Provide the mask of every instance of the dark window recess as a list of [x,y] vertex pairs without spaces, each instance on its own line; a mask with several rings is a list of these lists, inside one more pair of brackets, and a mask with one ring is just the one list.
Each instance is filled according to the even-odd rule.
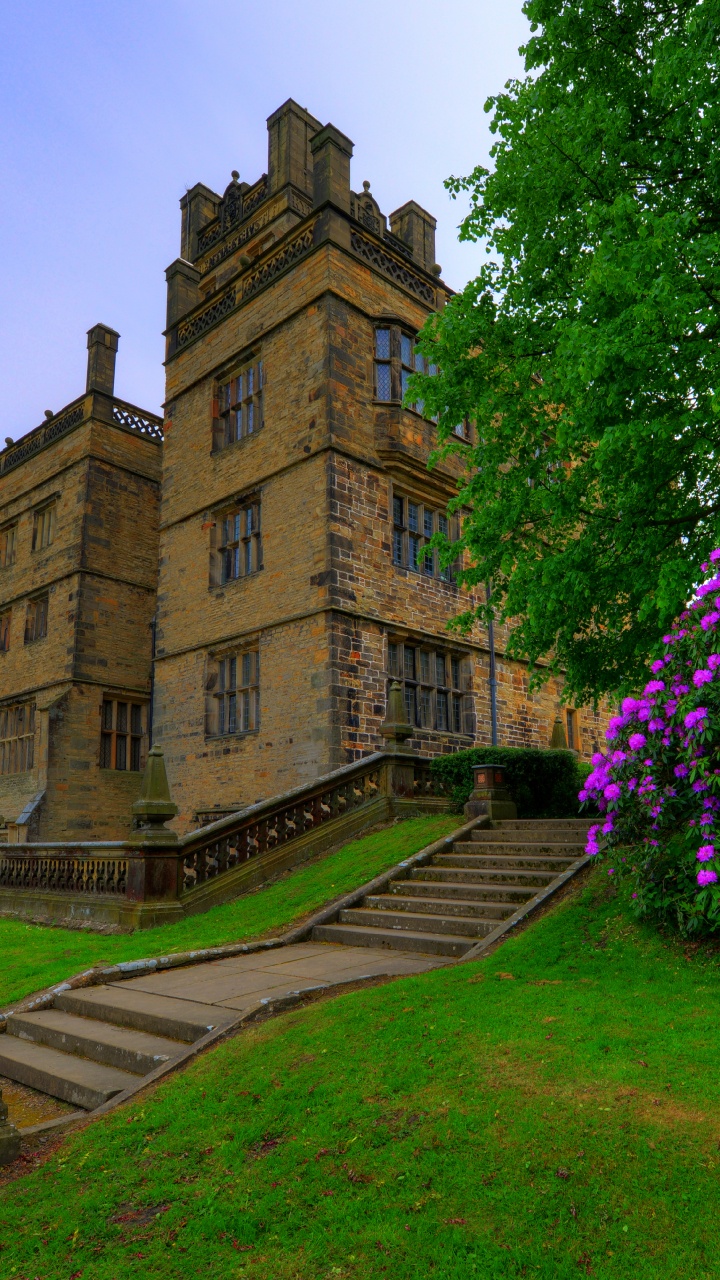
[[145,704],[122,700],[104,699],[102,706],[101,729],[100,768],[110,769],[140,771],[144,765],[145,718],[146,714]]
[[[437,372],[437,365],[427,362],[423,356],[415,350],[415,336],[397,326],[382,326],[375,329],[375,399],[382,402],[401,402],[408,392],[410,376],[414,373],[428,373],[434,376]],[[418,401],[405,406],[420,414],[424,414],[424,402]]]
[[36,710],[35,703],[22,703],[0,708],[0,775],[17,774],[33,769],[34,757],[35,716]]
[[11,610],[0,615],[0,652],[8,651],[10,647],[10,638]]
[[260,502],[254,501],[243,504],[221,516],[218,522],[219,528],[219,581],[223,583],[249,575],[262,567],[262,554],[260,516]]
[[17,537],[18,527],[16,522],[0,530],[0,567],[9,567],[15,564],[16,560],[17,546]]
[[218,660],[214,690],[211,701],[208,730],[211,735],[243,734],[257,730],[260,724],[259,663],[259,651],[255,649],[225,656]]
[[24,642],[27,644],[46,637],[48,628],[48,595],[44,594],[29,601],[27,608]]
[[239,440],[257,433],[263,424],[264,368],[261,360],[247,365],[235,376],[219,386],[217,399],[218,413],[215,421],[213,445],[215,450],[222,449]]
[[34,512],[32,543],[32,551],[44,549],[52,544],[54,540],[56,521],[56,503],[52,502]]
[[458,564],[442,568],[438,550],[427,546],[435,532],[454,541],[458,535],[456,518],[450,518],[428,506],[416,502],[412,499],[396,495],[393,498],[393,536],[392,540],[393,562],[397,565],[435,577],[447,582],[453,582]]
[[388,648],[388,674],[390,681],[397,680],[402,684],[406,714],[409,722],[420,728],[473,736],[475,732],[474,705],[470,690],[471,684],[469,660],[463,656],[398,641],[390,641]]

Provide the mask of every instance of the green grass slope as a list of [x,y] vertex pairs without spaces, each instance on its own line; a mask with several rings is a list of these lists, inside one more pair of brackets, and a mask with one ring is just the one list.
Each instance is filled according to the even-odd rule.
[[598,871],[594,882],[484,960],[360,990],[268,1022],[229,1041],[136,1102],[66,1140],[40,1168],[0,1191],[0,1273],[25,1280],[124,1280],[128,1277],[188,1280],[205,1273],[217,1280],[405,1280],[536,1277],[546,1280],[705,1280],[720,1275],[719,1093],[720,1003],[717,962],[685,955],[634,924],[621,901],[608,897]]
[[335,897],[348,892],[460,826],[463,819],[454,813],[407,820],[354,840],[335,852],[299,869],[271,885],[181,922],[131,934],[105,935],[30,924],[0,917],[0,1009],[24,996],[94,966],[249,940],[271,932],[278,932]]

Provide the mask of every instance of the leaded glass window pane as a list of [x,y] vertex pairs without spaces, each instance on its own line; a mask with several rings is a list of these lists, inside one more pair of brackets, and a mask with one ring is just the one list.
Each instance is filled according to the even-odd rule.
[[376,398],[380,401],[390,401],[392,397],[391,392],[391,366],[388,364],[376,364]]
[[379,328],[375,330],[376,340],[376,357],[380,360],[389,360],[391,355],[390,344],[390,328]]
[[259,654],[257,650],[246,650],[238,654],[230,655],[217,661],[217,682],[211,698],[207,733],[229,734],[250,732],[259,729]]

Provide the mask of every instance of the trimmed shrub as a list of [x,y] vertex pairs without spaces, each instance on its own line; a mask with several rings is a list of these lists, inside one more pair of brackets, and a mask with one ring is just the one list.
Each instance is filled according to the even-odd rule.
[[586,779],[588,767],[570,751],[492,747],[479,747],[435,757],[432,762],[432,772],[448,789],[458,810],[468,801],[473,788],[473,764],[500,764],[505,766],[507,785],[521,818],[565,818],[579,815],[578,792]]

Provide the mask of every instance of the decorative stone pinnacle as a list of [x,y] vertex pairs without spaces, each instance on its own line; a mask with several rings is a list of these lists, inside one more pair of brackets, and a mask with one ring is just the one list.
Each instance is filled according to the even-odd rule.
[[560,716],[557,714],[553,727],[550,744],[550,749],[567,750],[568,746],[564,724]]
[[414,728],[408,721],[404,701],[402,687],[399,682],[393,681],[390,686],[385,719],[380,727],[380,734],[386,741],[386,750],[407,752],[411,749],[406,744],[407,739],[413,735]]
[[0,1091],[0,1165],[7,1165],[16,1159],[20,1151],[20,1135],[16,1127],[8,1121],[8,1108],[2,1098],[2,1091]]
[[239,172],[236,170],[232,170],[231,173],[231,177],[234,181],[238,181],[240,176]]
[[162,749],[156,744],[149,751],[143,777],[140,797],[132,806],[134,830],[130,839],[131,843],[152,843],[166,845],[177,843],[178,838],[176,833],[165,829],[164,823],[177,814],[178,809],[171,798]]
[[365,193],[370,193],[371,183],[366,179],[363,183],[363,189]]

